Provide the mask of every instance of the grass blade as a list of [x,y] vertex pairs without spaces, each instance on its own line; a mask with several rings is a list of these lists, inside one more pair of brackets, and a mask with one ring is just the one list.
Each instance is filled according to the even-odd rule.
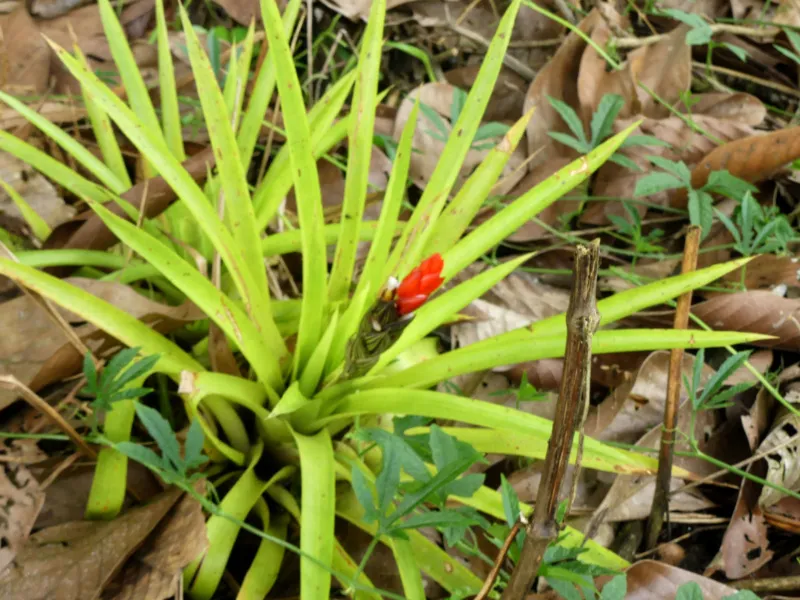
[[370,247],[354,296],[358,295],[368,284],[376,295],[387,282],[383,279],[391,245],[397,229],[398,219],[406,189],[411,156],[413,139],[419,111],[419,100],[414,106],[408,120],[405,125],[398,145],[392,170],[386,190],[374,240]]
[[156,0],[156,32],[158,51],[160,106],[164,136],[166,144],[174,157],[179,161],[185,160],[185,153],[183,144],[182,127],[171,49],[169,44],[168,31],[164,9],[164,0]]
[[494,186],[525,132],[528,122],[534,112],[529,111],[507,132],[499,144],[493,148],[482,162],[459,190],[455,197],[442,212],[433,227],[428,244],[423,253],[424,257],[437,253],[442,253],[454,246],[470,225]]
[[[253,89],[250,95],[247,108],[243,116],[237,139],[240,155],[244,166],[249,166],[267,109],[274,93],[276,84],[275,69],[269,52],[265,57],[257,76]],[[284,11],[282,20],[285,34],[289,36],[295,25],[302,0],[289,0]]]
[[[301,513],[300,546],[303,552],[328,566],[332,565],[334,550],[335,487],[333,448],[328,432],[324,429],[314,436],[294,435],[300,457],[301,473]],[[321,566],[303,557],[301,561],[301,600],[316,600],[327,597],[330,591],[331,573]]]
[[324,242],[324,221],[320,185],[311,143],[307,116],[300,85],[291,51],[284,33],[277,5],[274,0],[261,0],[262,14],[270,47],[270,53],[274,63],[290,155],[292,178],[296,196],[302,241],[303,301],[299,328],[294,356],[294,373],[296,377],[302,371],[321,335],[327,295],[327,260]]
[[478,227],[443,255],[444,265],[442,276],[447,280],[479,258],[482,254],[501,242],[521,225],[585,180],[611,156],[638,124],[638,122],[608,140],[591,152],[567,165],[556,173],[521,196],[511,204]]
[[521,0],[513,0],[500,21],[483,61],[479,72],[451,134],[404,233],[394,250],[388,265],[390,274],[394,273],[401,279],[423,258],[421,254],[428,242],[433,228],[458,177],[458,167],[462,164],[469,151],[490,97],[488,90],[492,89],[502,66]]
[[19,194],[15,188],[4,181],[0,179],[0,185],[9,196],[19,211],[23,219],[38,240],[43,241],[48,238],[51,232],[51,228],[38,213],[32,209],[26,200]]
[[[260,240],[243,164],[240,158],[231,119],[212,67],[192,27],[186,12],[182,7],[181,12],[189,55],[217,165],[227,224],[235,244],[232,250],[238,256],[237,265],[250,271],[246,279],[249,288],[243,298],[247,312],[266,340],[277,340],[271,344],[278,353],[275,364],[288,354],[281,339],[272,316],[269,291]],[[276,382],[271,380],[270,385],[274,386]]]
[[349,134],[347,170],[342,211],[342,226],[330,276],[329,297],[332,303],[348,298],[352,280],[360,230],[366,199],[372,150],[378,82],[380,75],[381,52],[386,5],[386,0],[373,0],[358,61],[358,76],[354,87]]
[[133,224],[115,215],[100,205],[94,204],[93,209],[115,235],[157,269],[199,307],[232,339],[236,342],[256,373],[261,383],[273,390],[282,387],[282,378],[277,358],[266,341],[239,305],[226,296],[188,262],[163,243],[139,229]]

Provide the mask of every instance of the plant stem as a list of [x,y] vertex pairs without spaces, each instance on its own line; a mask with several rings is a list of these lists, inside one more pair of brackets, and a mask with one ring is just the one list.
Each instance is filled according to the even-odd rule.
[[353,581],[357,581],[361,574],[364,570],[369,559],[381,537],[384,534],[379,529],[373,537],[364,554],[355,573],[352,578]]
[[[669,373],[659,456],[658,471],[655,484],[655,490],[645,537],[645,549],[652,549],[657,543],[664,521],[668,514],[670,486],[678,408],[681,386],[681,375],[684,352],[682,348],[673,348],[670,353]],[[696,269],[701,230],[697,227],[690,227],[686,235],[682,270],[682,274],[690,273]],[[693,292],[689,291],[679,297],[674,319],[674,329],[687,329]]]
[[[536,576],[548,545],[557,538],[559,530],[556,514],[573,444],[574,434],[581,429],[587,412],[590,380],[592,337],[599,323],[600,317],[596,305],[596,292],[599,257],[599,239],[586,246],[580,245],[576,248],[574,283],[567,314],[567,340],[565,354],[565,365],[554,422],[532,520],[526,529],[526,536],[519,561],[502,596],[502,600],[519,600],[527,594]],[[573,483],[577,482],[579,467],[573,471]],[[579,465],[582,446],[582,437],[576,464]]]

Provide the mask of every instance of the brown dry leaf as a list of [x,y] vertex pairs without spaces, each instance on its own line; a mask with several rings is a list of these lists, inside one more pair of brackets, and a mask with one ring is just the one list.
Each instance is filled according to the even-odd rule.
[[[752,183],[763,181],[778,172],[789,163],[800,157],[800,126],[758,135],[754,135],[723,144],[705,156],[692,170],[692,187],[696,189],[705,185],[711,172],[721,170],[726,170],[736,177]],[[682,206],[686,204],[686,189],[673,194],[673,205]]]
[[[39,115],[56,124],[76,122],[86,116],[86,109],[82,106],[67,99],[63,101],[57,100],[47,100],[43,102],[39,101],[35,103],[34,107]],[[16,110],[9,107],[2,107],[0,110],[0,130],[8,131],[29,123],[27,119],[19,114]]]
[[757,290],[717,296],[692,307],[692,313],[716,330],[731,330],[753,332],[777,337],[777,339],[754,342],[755,345],[796,351],[800,346],[800,300],[784,298],[769,292]]
[[[0,339],[0,374],[12,374],[35,391],[74,373],[80,370],[82,358],[45,312],[29,296],[24,295],[2,304],[0,312],[0,330],[7,332]],[[126,285],[81,278],[69,278],[69,282],[87,292],[105,300],[165,333],[190,322],[204,317],[202,312],[190,302],[174,308],[148,299]],[[76,332],[84,341],[92,346],[102,346],[107,337],[91,325],[83,324],[76,327]],[[2,389],[0,393],[0,410],[17,399],[16,391]],[[83,319],[61,308],[61,312],[70,323],[84,323]]]
[[[602,514],[603,522],[618,522],[647,518],[650,513],[655,489],[655,475],[617,475],[602,502],[596,510],[596,514]],[[683,484],[680,478],[672,478],[670,482],[670,521],[679,523],[681,513],[690,513],[705,510],[715,505],[695,489],[679,491]],[[708,464],[698,459],[676,455],[674,461],[675,466],[684,468],[700,475],[707,475],[715,469]],[[643,447],[658,447],[661,434],[661,424],[651,429],[634,443]],[[699,414],[695,431],[701,438],[705,428],[711,426],[712,415],[707,412]],[[686,431],[690,424],[688,407],[684,404],[679,411],[678,426],[679,431]],[[688,444],[680,440],[676,446],[679,451],[689,451]],[[608,480],[609,474],[597,474],[600,480]]]
[[796,535],[800,533],[800,500],[790,497],[785,497],[774,505],[763,508],[764,517],[767,523],[772,526]]
[[[728,579],[739,579],[755,572],[770,561],[774,553],[768,549],[767,524],[761,508],[758,504],[758,484],[745,479],[740,489],[735,508],[718,553],[709,565],[703,575],[710,576],[722,569]],[[750,465],[748,472],[754,472],[754,465]],[[755,475],[763,475],[756,470]]]
[[41,19],[52,19],[63,15],[81,6],[91,3],[91,0],[31,0],[29,8],[31,14]]
[[[103,28],[97,3],[93,3],[73,10],[57,18],[38,21],[39,32],[65,48],[72,48],[73,40],[70,28],[74,31],[77,44],[86,56],[91,68],[110,73],[116,73],[117,69],[111,57],[109,46]],[[134,25],[150,15],[154,9],[154,0],[128,0],[120,15],[120,23],[134,37],[133,33],[144,34],[139,31],[132,31]],[[56,78],[54,93],[61,94],[80,94],[80,86],[52,51],[50,57],[51,72]],[[152,54],[145,49],[145,55],[136,54],[137,64],[142,70],[147,82],[157,81],[153,77]],[[150,62],[143,62],[146,57]]]
[[[800,418],[781,406],[770,431],[757,449],[757,454],[764,454],[767,465],[766,481],[794,491],[800,489],[800,461],[797,456],[800,449],[800,439],[797,434],[800,429]],[[765,507],[772,506],[785,497],[783,493],[771,487],[764,486],[758,499],[758,507]],[[800,389],[794,387],[785,394],[786,401],[796,405],[800,402]]]
[[[580,60],[578,86],[578,94],[581,110],[581,114],[590,115],[595,113],[604,95],[609,94],[615,94],[622,97],[624,104],[617,117],[624,118],[641,113],[641,106],[634,86],[634,82],[631,71],[631,63],[627,62],[621,70],[614,70],[607,73],[607,61],[599,55],[593,47],[587,46]],[[592,29],[591,38],[600,48],[606,47],[611,38],[611,30],[605,21],[601,21]]]
[[103,598],[109,600],[164,600],[174,595],[177,589],[182,570],[208,548],[205,520],[200,504],[192,497],[185,495],[182,499],[158,525],[146,542],[126,563],[122,571],[103,594]]
[[642,87],[646,87],[670,106],[676,102],[684,92],[688,91],[691,83],[691,47],[685,42],[686,34],[690,29],[688,25],[681,25],[655,44],[644,46],[633,51],[628,58],[632,78],[638,84],[635,88],[644,117],[659,119],[671,115],[669,108],[657,100]]
[[[48,486],[44,504],[35,523],[35,529],[39,530],[69,522],[83,519],[95,472],[95,464],[78,462],[59,474],[52,483]],[[148,468],[135,461],[128,461],[126,476],[126,489],[133,490],[146,502],[164,490],[163,485]],[[45,467],[38,464],[30,468],[38,481],[42,482],[52,475],[55,468],[61,465],[59,461]],[[123,505],[123,510],[129,509],[134,501],[128,494]]]
[[744,287],[749,290],[762,290],[769,291],[780,285],[784,285],[788,287],[800,287],[800,258],[788,256],[779,256],[772,254],[757,255],[745,266],[730,273],[723,277],[723,280],[738,283],[742,281],[742,270],[744,270]]
[[[431,109],[441,116],[440,123],[436,123],[422,111],[419,112],[418,121],[414,135],[413,147],[415,151],[410,158],[410,177],[419,188],[424,188],[437,165],[453,125],[449,120],[456,87],[446,83],[429,83],[416,88],[402,102],[398,110],[394,128],[394,139],[399,140],[417,98]],[[501,175],[501,183],[493,189],[494,194],[502,195],[508,192],[524,176],[524,171],[519,168],[525,160],[524,151],[519,145],[507,163]],[[468,152],[459,172],[459,176],[453,190],[454,194],[466,179],[488,154],[489,150],[479,150],[472,148]],[[499,137],[495,140],[482,140],[480,145],[496,142],[503,138]],[[439,131],[439,124],[443,124],[447,131]]]
[[[480,315],[477,320],[460,322],[451,326],[452,335],[460,348],[479,341],[565,311],[569,301],[569,291],[542,284],[536,277],[527,273],[515,271],[470,305],[464,312],[471,316]],[[473,277],[484,269],[483,265],[476,264],[470,267],[457,277],[459,281]]]
[[135,508],[109,522],[89,521],[76,521],[53,527],[33,534],[19,552],[15,561],[0,577],[0,597],[33,600],[95,600],[127,559],[149,534],[181,496],[183,491],[171,488],[150,504]]
[[644,560],[636,563],[626,570],[627,580],[627,589],[626,600],[661,600],[674,599],[677,594],[677,589],[685,583],[694,582],[698,584],[702,591],[704,600],[720,600],[727,596],[733,595],[737,590],[718,582],[685,570],[655,560]]
[[[353,21],[360,19],[366,21],[372,4],[372,0],[321,0],[324,5]],[[417,0],[387,0],[386,9],[390,10],[397,7]]]
[[249,26],[252,21],[261,21],[261,12],[258,0],[214,0],[214,3],[221,7],[235,21],[244,26]]
[[734,93],[712,92],[713,93],[692,94],[693,103],[690,109],[685,107],[682,103],[677,107],[682,113],[695,115],[699,114],[718,119],[727,119],[754,127],[760,125],[766,116],[766,106],[756,97],[746,93],[738,92]]
[[7,15],[0,15],[0,52],[3,62],[2,75],[0,79],[0,89],[14,95],[39,95],[46,91],[50,72],[50,56],[51,52],[47,43],[39,34],[38,28],[26,9],[25,4],[21,3],[13,12]]
[[[20,160],[7,153],[0,152],[0,178],[15,189],[38,215],[52,228],[56,227],[72,218],[75,213],[75,209],[67,205],[59,195],[55,187],[42,175],[32,169]],[[15,204],[4,190],[0,190],[0,215],[22,221],[22,216]]]
[[[580,61],[587,45],[581,37],[571,32],[548,63],[539,71],[527,92],[524,107],[525,113],[535,107],[535,112],[527,127],[528,149],[529,156],[539,152],[529,162],[530,170],[549,160],[559,157],[575,158],[576,153],[562,144],[558,143],[549,136],[549,132],[569,133],[569,129],[557,112],[548,101],[548,97],[564,101],[576,110],[580,110],[578,88]],[[595,8],[577,25],[583,33],[589,34],[601,20],[599,12]],[[585,125],[589,115],[579,113]]]
[[25,459],[20,453],[26,446],[9,447],[0,441],[0,575],[15,557],[28,538],[44,502],[45,496],[38,483],[24,463]]
[[[658,351],[650,354],[645,360],[630,381],[614,390],[612,394],[597,406],[590,407],[584,430],[585,435],[603,440],[627,443],[632,443],[646,432],[663,421],[663,413],[668,379],[670,351]],[[690,378],[694,363],[694,357],[684,353],[681,369],[681,374]],[[712,375],[714,370],[704,365],[703,382]],[[682,386],[680,402],[684,401],[687,397],[685,390]]]

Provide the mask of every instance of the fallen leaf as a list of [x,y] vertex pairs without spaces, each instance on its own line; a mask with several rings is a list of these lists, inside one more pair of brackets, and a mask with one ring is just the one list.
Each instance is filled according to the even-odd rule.
[[[758,500],[759,484],[743,478],[735,508],[718,553],[704,573],[708,577],[721,570],[728,579],[740,579],[755,572],[770,561],[774,553],[768,549],[767,524]],[[752,463],[747,470],[755,475],[764,475]]]
[[800,258],[789,256],[780,256],[772,254],[764,254],[756,256],[746,265],[724,276],[723,280],[739,284],[742,280],[742,271],[744,271],[744,287],[748,290],[770,290],[780,285],[785,285],[789,287],[800,287]]
[[766,116],[766,106],[756,97],[746,93],[735,92],[737,93],[714,92],[691,95],[693,105],[689,109],[681,103],[678,108],[681,112],[694,115],[699,114],[717,119],[728,119],[753,127],[759,126]]
[[[25,295],[3,303],[0,312],[0,330],[7,333],[0,338],[0,374],[13,375],[36,392],[49,384],[59,381],[79,371],[82,363],[82,357],[39,305]],[[78,278],[66,280],[87,292],[103,299],[143,321],[163,333],[173,330],[189,322],[204,318],[204,314],[191,303],[172,307],[155,302],[138,293],[131,287],[117,283]],[[116,342],[109,343],[107,336],[88,323],[76,326],[76,334],[91,346],[102,347],[116,346]],[[16,400],[18,395],[14,390],[0,389],[0,410]],[[85,323],[83,319],[61,308],[62,315],[72,324]]]
[[[571,135],[569,128],[549,101],[548,97],[565,102],[576,110],[580,110],[578,91],[580,60],[587,45],[585,41],[575,33],[571,32],[548,63],[540,70],[528,89],[523,110],[526,112],[535,107],[535,112],[527,127],[528,149],[529,155],[533,155],[529,162],[529,169],[533,169],[546,161],[562,157],[573,158],[577,155],[575,151],[557,142],[550,137],[549,132],[558,132]],[[600,21],[600,13],[595,8],[579,23],[578,27],[584,34],[589,34]],[[589,115],[578,114],[586,127]]]
[[693,306],[691,312],[717,331],[732,330],[759,333],[776,337],[778,339],[753,342],[761,347],[797,350],[800,346],[800,300],[781,297],[770,292],[756,290],[718,296]]
[[38,483],[24,463],[24,461],[16,460],[20,458],[19,448],[9,447],[0,441],[0,576],[14,559],[28,538],[44,502],[45,496]]
[[[523,108],[527,86],[527,82],[520,76],[507,67],[502,67],[499,73],[483,117],[483,121],[500,121],[519,118],[523,113]],[[465,90],[471,89],[480,69],[479,64],[450,70],[444,73],[445,79],[452,85]]]
[[[780,406],[771,430],[764,439],[757,450],[757,454],[763,454],[767,465],[766,481],[778,485],[793,491],[800,489],[800,462],[797,457],[800,450],[800,438],[797,434],[800,429],[800,418],[787,410],[784,406]],[[772,506],[785,497],[785,493],[768,486],[764,486],[757,501],[760,508]],[[784,394],[786,401],[795,405],[800,404],[800,390],[795,387]]]
[[[584,429],[585,435],[603,440],[625,443],[632,443],[652,428],[663,422],[664,409],[669,371],[670,351],[656,351],[648,356],[628,383],[622,385],[616,389],[599,405],[590,407]],[[693,356],[684,353],[681,368],[682,376],[691,377],[695,360]],[[703,381],[710,377],[714,370],[704,365]],[[688,397],[683,385],[679,402],[683,403]]]
[[9,15],[0,15],[0,32],[2,36],[0,43],[0,53],[3,59],[2,79],[0,77],[0,88],[13,95],[26,96],[39,95],[46,91],[50,72],[50,49],[47,43],[39,34],[38,28],[28,12],[23,2]]
[[92,0],[31,0],[29,9],[31,14],[42,19],[52,19],[64,15],[72,10],[84,5],[89,4]]
[[[516,271],[501,281],[479,299],[474,301],[463,313],[477,318],[473,320],[456,323],[451,328],[452,336],[460,348],[479,341],[565,311],[569,301],[569,292],[540,283],[537,278],[527,273]],[[473,265],[460,274],[457,281],[475,276],[483,269],[483,265]]]
[[252,21],[261,21],[261,13],[258,1],[254,0],[214,0],[214,3],[221,7],[233,20],[244,26],[249,26]]
[[768,524],[782,530],[796,535],[800,533],[800,500],[792,497],[786,497],[779,500],[776,504],[763,508],[764,518]]
[[[48,99],[43,102],[40,100],[36,102],[34,107],[37,113],[52,122],[57,124],[77,122],[86,116],[86,111],[84,107],[69,99],[63,100],[64,101]],[[7,131],[28,124],[28,120],[11,107],[2,107],[0,110],[0,129]]]
[[691,582],[695,583],[701,588],[703,600],[721,600],[725,597],[735,594],[737,590],[733,588],[713,580],[662,562],[650,560],[644,560],[636,563],[626,570],[627,580],[627,593],[624,600],[639,600],[672,599],[677,598],[677,590],[681,585]]
[[[722,144],[706,155],[692,170],[691,185],[696,189],[704,186],[713,171],[726,170],[735,176],[751,183],[756,183],[764,180],[775,174],[789,163],[800,157],[800,127],[775,130],[765,134],[755,135]],[[683,188],[673,193],[673,206],[684,206],[687,201],[687,191]]]
[[[44,503],[35,524],[35,529],[40,530],[69,522],[83,520],[95,472],[95,464],[78,462],[60,473],[48,486]],[[126,472],[126,489],[133,490],[145,501],[149,501],[164,490],[163,485],[151,471],[136,461],[128,461]],[[53,470],[59,467],[61,460],[47,467],[36,465],[30,469],[39,482],[43,482],[53,475]],[[129,509],[134,501],[130,495],[126,495],[123,510]]]
[[[43,175],[32,169],[25,163],[8,153],[0,152],[0,178],[15,189],[35,212],[52,228],[56,227],[72,218],[75,213],[75,209],[67,205],[58,193],[56,189]],[[22,219],[21,213],[10,197],[4,190],[0,190],[0,214],[17,219]]]
[[135,508],[111,521],[75,521],[43,530],[31,536],[18,553],[14,562],[0,577],[0,597],[33,600],[95,600],[128,558],[145,539],[180,497],[183,492],[174,488],[165,492],[157,499],[146,505]]
[[124,567],[103,594],[103,598],[109,600],[164,600],[173,596],[178,588],[181,571],[208,548],[205,520],[200,504],[192,497],[185,495],[156,527],[145,543],[126,563]]
[[[366,21],[372,4],[372,0],[322,0],[322,4],[353,21],[361,19]],[[416,1],[417,0],[387,0],[386,7],[387,11],[405,4]]]

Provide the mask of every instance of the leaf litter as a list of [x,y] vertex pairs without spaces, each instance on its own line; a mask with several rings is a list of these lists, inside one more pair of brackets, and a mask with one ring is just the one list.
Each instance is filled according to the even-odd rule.
[[[636,122],[641,143],[625,147],[586,184],[519,227],[496,258],[521,247],[536,252],[524,272],[514,273],[462,312],[463,319],[442,330],[444,341],[459,348],[564,311],[569,295],[569,263],[559,259],[559,249],[598,234],[603,242],[602,290],[619,290],[676,273],[684,227],[689,220],[706,228],[701,265],[749,253],[755,260],[697,295],[691,313],[713,329],[754,331],[776,336],[750,357],[756,371],[777,383],[786,401],[797,399],[797,386],[781,377],[796,364],[800,336],[796,240],[766,250],[754,242],[771,218],[797,219],[793,163],[800,155],[796,128],[789,125],[798,97],[766,95],[795,84],[800,52],[791,33],[800,23],[800,12],[793,3],[664,0],[658,13],[621,12],[609,3],[597,3],[585,13],[564,2],[540,3],[575,24],[584,37],[525,5],[514,28],[511,47],[476,140],[458,177],[455,193],[505,131],[531,107],[537,110],[477,223],[490,217],[506,199],[521,196],[600,140]],[[76,522],[77,502],[47,522],[49,494],[65,496],[82,485],[71,467],[41,489],[40,451],[27,454],[15,442],[0,449],[4,478],[0,496],[16,499],[1,534],[0,585],[31,598],[46,597],[167,598],[176,593],[180,570],[206,548],[202,512],[195,502],[170,490],[152,504],[131,508],[111,523]],[[778,531],[800,531],[799,501],[768,486],[728,476],[703,486],[673,477],[670,513],[672,539],[682,532],[688,541],[668,542],[689,555],[676,565],[644,558],[627,570],[627,598],[694,598],[686,591],[697,585],[704,598],[727,598],[736,590],[709,577],[760,577],[787,555]],[[494,31],[498,7],[482,2],[389,1],[390,24],[397,38],[424,46],[434,58],[436,82],[397,48],[387,53],[394,67],[383,70],[401,92],[389,94],[378,110],[383,147],[374,147],[369,176],[378,197],[384,188],[393,150],[416,98],[422,102],[411,161],[411,203],[428,181]],[[53,121],[74,127],[86,115],[80,102],[55,95],[76,91],[75,83],[52,56],[40,33],[68,47],[75,39],[96,71],[113,80],[118,76],[95,4],[37,0],[0,15],[3,90],[25,96],[30,106]],[[745,454],[762,457],[745,468],[773,483],[799,492],[795,414],[768,401],[772,397],[758,378],[741,366],[727,381],[756,386],[733,397],[733,407],[698,414],[695,433],[703,448],[729,463]],[[593,397],[585,434],[616,442],[657,448],[668,373],[667,352],[594,358]],[[1,368],[37,390],[61,386],[80,371],[80,359],[62,334],[26,296],[5,301]],[[68,249],[108,249],[116,239],[78,200],[10,160],[4,176],[55,232],[44,247]],[[544,360],[452,381],[453,388],[485,400],[552,417],[555,394],[564,375],[561,360]],[[654,490],[653,476],[582,476],[569,524],[586,523],[590,514],[603,515],[595,538],[610,544],[618,524],[644,522]],[[202,317],[193,306],[153,301],[136,285],[70,279],[164,332],[178,331]],[[199,181],[211,167],[206,130],[193,122],[198,96],[188,70],[182,33],[170,32],[185,121],[183,139],[194,144],[189,172]],[[121,18],[148,86],[156,93],[155,55],[149,41],[153,2],[136,0],[124,3]],[[219,0],[212,19],[201,10],[193,17],[211,26],[198,32],[209,55],[230,50],[230,41],[209,33],[216,18],[232,30],[259,16],[256,1]],[[344,49],[368,16],[370,1],[330,0],[310,16],[315,28],[332,24]],[[485,472],[506,475],[522,501],[534,499],[541,467],[493,457]],[[753,199],[766,211],[746,240],[742,203],[710,175],[721,170],[754,186]],[[175,198],[161,180],[149,180],[122,195],[157,219]],[[323,199],[332,222],[345,192],[341,170],[325,157],[317,165],[324,174]],[[17,207],[0,204],[0,225],[15,236],[19,249],[38,246]],[[63,158],[8,109],[0,111],[0,128],[32,139],[55,157]],[[101,355],[116,344],[73,317],[75,333]],[[666,305],[661,312],[635,316],[635,322],[670,327],[673,311]],[[715,470],[696,459],[675,459],[700,479]],[[692,399],[683,389],[678,429],[687,433]],[[740,20],[758,17],[767,23],[725,28],[726,15]],[[15,396],[1,390],[0,409],[6,423]],[[724,534],[700,539],[702,526],[728,524]],[[238,370],[227,343],[219,349],[230,373]],[[324,76],[333,77],[335,60],[318,61]],[[686,354],[681,371],[690,378],[696,357]],[[704,382],[716,372],[710,362],[700,368]],[[65,278],[75,269],[60,267],[50,270]],[[717,213],[729,219],[740,234],[738,239]],[[483,537],[482,551],[491,555],[495,547]],[[291,193],[282,216],[294,214]],[[270,107],[270,120],[282,125],[281,116]],[[474,275],[486,267],[478,263],[464,273]],[[336,12],[350,22],[338,25]]]

